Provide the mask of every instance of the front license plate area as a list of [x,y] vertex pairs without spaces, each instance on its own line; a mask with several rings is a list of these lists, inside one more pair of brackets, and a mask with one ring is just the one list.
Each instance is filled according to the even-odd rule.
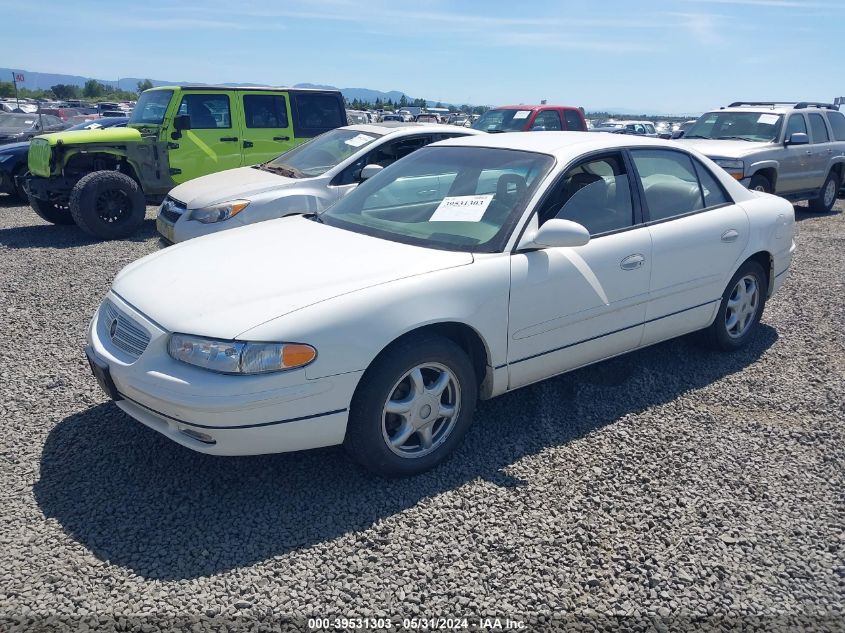
[[118,400],[122,399],[118,391],[110,374],[109,368],[107,364],[96,357],[90,350],[86,349],[85,352],[93,375],[101,387],[112,400]]
[[169,222],[160,216],[158,216],[156,224],[157,230],[162,237],[170,243],[174,243],[175,224]]

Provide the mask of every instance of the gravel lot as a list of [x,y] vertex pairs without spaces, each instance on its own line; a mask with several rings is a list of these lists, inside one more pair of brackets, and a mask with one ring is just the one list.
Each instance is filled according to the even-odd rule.
[[812,215],[799,206],[799,249],[785,289],[768,305],[755,341],[738,355],[702,351],[691,339],[673,341],[558,378],[482,404],[463,448],[443,468],[414,479],[388,482],[364,474],[338,449],[249,458],[215,458],[192,453],[133,421],[107,401],[90,374],[82,350],[86,324],[120,267],[158,248],[151,207],[143,233],[133,241],[102,243],[87,239],[74,228],[45,225],[35,214],[0,193],[0,308],[5,342],[0,351],[0,496],[0,630],[234,628],[285,628],[285,616],[390,617],[395,629],[405,616],[509,617],[533,623],[532,630],[567,626],[728,630],[734,627],[845,630],[845,224],[843,200],[831,216]]

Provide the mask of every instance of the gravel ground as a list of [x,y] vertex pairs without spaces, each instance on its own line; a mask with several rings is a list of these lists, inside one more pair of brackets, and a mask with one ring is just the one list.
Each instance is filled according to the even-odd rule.
[[845,346],[843,342],[845,258],[845,204],[826,217],[799,211],[799,249],[785,289],[769,304],[753,344],[735,356],[702,351],[689,338],[669,342],[551,380],[481,404],[463,447],[444,467],[414,479],[388,482],[364,474],[338,449],[248,458],[216,458],[190,452],[133,421],[108,402],[90,375],[81,349],[87,322],[120,267],[158,248],[150,207],[143,234],[131,241],[103,243],[86,239],[73,227],[46,226],[29,209],[0,194],[0,305],[5,343],[0,349],[0,496],[0,630],[157,630],[305,626],[297,617],[389,617],[395,629],[405,616],[461,616],[473,627],[481,616],[524,620],[531,629],[626,627],[630,629],[845,629]]

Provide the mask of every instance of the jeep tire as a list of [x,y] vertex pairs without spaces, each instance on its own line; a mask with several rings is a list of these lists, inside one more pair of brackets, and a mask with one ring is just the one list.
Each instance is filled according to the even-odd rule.
[[138,183],[127,175],[117,171],[97,171],[86,175],[77,182],[71,192],[69,203],[71,215],[81,230],[97,238],[105,240],[118,239],[128,237],[142,225],[146,211],[145,197]]
[[837,171],[831,171],[828,175],[819,192],[819,196],[808,201],[809,208],[812,212],[819,213],[829,213],[833,207],[837,199],[837,195],[841,185]]
[[75,222],[67,206],[33,197],[29,195],[29,203],[34,212],[43,220],[52,224],[59,225],[70,225]]

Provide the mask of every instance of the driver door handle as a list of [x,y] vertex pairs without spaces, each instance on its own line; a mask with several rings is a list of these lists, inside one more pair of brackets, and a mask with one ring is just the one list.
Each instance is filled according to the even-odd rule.
[[624,270],[634,270],[640,268],[644,263],[645,259],[642,254],[633,254],[624,258],[620,263],[620,267]]
[[722,234],[721,239],[724,242],[730,243],[735,241],[738,239],[739,235],[738,231],[734,230],[735,229],[731,229],[726,231]]

